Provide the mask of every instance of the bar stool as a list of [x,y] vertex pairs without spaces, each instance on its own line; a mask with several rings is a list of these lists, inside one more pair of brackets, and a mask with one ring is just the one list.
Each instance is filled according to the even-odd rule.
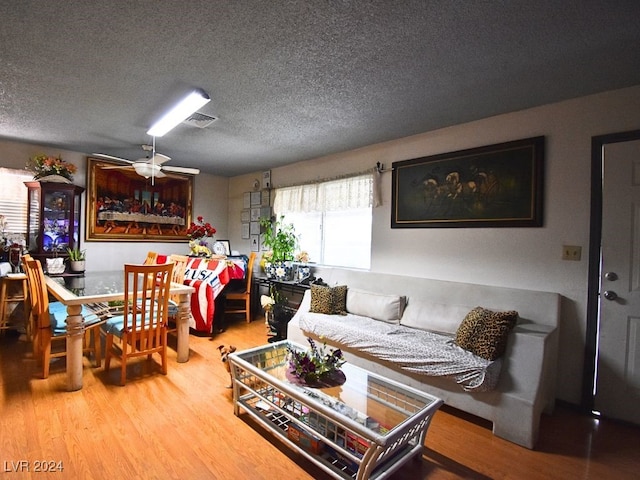
[[30,312],[30,308],[28,296],[28,289],[27,276],[22,273],[18,274],[10,274],[0,278],[0,332],[10,328],[9,321],[10,314],[9,305],[13,303],[23,303],[25,322],[25,327],[27,338],[31,338]]

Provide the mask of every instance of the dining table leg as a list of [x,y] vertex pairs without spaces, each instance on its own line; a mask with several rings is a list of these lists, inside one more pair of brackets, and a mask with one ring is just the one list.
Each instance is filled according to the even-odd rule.
[[177,362],[184,363],[189,360],[189,322],[191,314],[190,303],[191,293],[179,294],[179,308],[176,320],[177,338]]
[[66,368],[67,376],[67,390],[74,391],[82,389],[83,383],[82,379],[83,367],[83,340],[84,332],[83,317],[81,313],[82,309],[82,305],[67,305],[67,316],[66,320],[67,326],[66,349],[67,364]]

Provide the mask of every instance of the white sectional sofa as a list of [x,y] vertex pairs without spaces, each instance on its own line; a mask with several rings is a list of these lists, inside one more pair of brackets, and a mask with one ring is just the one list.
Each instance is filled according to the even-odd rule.
[[[495,388],[485,392],[466,391],[451,377],[420,374],[408,370],[396,362],[382,359],[372,354],[323,337],[328,346],[342,348],[347,361],[372,371],[442,398],[445,404],[493,422],[493,434],[528,448],[534,448],[537,438],[541,412],[551,413],[554,408],[560,307],[560,295],[555,293],[470,284],[335,268],[323,268],[314,270],[315,277],[321,277],[330,286],[347,285],[347,308],[349,304],[349,289],[381,294],[386,297],[394,295],[406,297],[406,305],[400,312],[399,325],[415,329],[417,339],[421,331],[432,330],[454,334],[465,313],[478,306],[497,311],[516,310],[519,315],[518,323],[509,335],[505,354],[501,357],[500,373]],[[307,292],[297,312],[288,325],[288,339],[307,346],[307,336],[320,341],[322,329],[314,328],[315,333],[303,330],[299,324],[309,325],[304,319],[305,315],[318,317],[318,313],[309,313],[310,292]]]

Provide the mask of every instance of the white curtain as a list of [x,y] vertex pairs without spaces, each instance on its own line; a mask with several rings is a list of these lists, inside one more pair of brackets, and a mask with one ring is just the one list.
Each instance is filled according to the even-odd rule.
[[274,209],[276,214],[299,212],[320,212],[346,210],[371,207],[379,204],[378,200],[374,198],[374,193],[377,189],[375,185],[375,172],[312,184],[279,188],[275,190]]

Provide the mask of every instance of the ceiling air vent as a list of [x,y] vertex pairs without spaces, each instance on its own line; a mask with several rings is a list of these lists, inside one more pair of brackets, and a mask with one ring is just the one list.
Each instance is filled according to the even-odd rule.
[[210,125],[217,120],[217,118],[200,113],[196,112],[183,121],[182,123],[199,128],[205,128]]

